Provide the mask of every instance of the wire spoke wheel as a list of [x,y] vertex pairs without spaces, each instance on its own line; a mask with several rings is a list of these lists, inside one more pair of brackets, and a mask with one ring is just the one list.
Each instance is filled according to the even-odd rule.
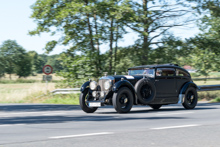
[[120,104],[121,104],[121,108],[126,108],[126,107],[128,104],[128,97],[124,92],[119,100]]
[[192,91],[191,91],[187,94],[186,99],[188,104],[191,105],[192,105],[195,100],[195,97]]
[[185,99],[182,105],[183,105],[185,109],[194,109],[197,104],[198,97],[196,89],[194,87],[190,87],[186,90],[185,95]]
[[129,88],[125,87],[124,87],[120,89],[119,90],[118,92],[113,94],[113,99],[112,97],[113,105],[115,109],[118,113],[125,113],[129,112],[133,105],[133,94]]
[[79,100],[81,109],[85,112],[88,113],[92,113],[94,112],[99,108],[95,107],[89,107],[88,105],[88,101],[89,101],[91,97],[87,88],[85,91],[81,93]]

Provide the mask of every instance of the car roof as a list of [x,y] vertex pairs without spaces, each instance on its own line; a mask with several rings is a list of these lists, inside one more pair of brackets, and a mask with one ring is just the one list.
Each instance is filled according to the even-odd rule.
[[152,68],[165,67],[180,67],[176,64],[158,64],[154,65],[144,65],[127,68],[129,69],[142,68]]
[[182,70],[188,73],[188,74],[190,73],[186,70],[182,68],[177,64],[167,63],[169,64],[163,64],[149,65],[144,65],[132,67],[128,68],[128,70],[132,69],[136,69],[149,68],[177,68]]

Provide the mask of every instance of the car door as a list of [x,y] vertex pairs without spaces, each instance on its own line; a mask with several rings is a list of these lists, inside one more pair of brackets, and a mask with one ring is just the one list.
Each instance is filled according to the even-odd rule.
[[185,72],[185,71],[180,69],[176,69],[176,85],[178,93],[179,93],[184,84],[190,81],[190,77],[189,73]]
[[155,79],[156,93],[156,97],[168,98],[169,97],[175,97],[177,95],[176,84],[175,72],[175,68],[157,68],[156,71]]

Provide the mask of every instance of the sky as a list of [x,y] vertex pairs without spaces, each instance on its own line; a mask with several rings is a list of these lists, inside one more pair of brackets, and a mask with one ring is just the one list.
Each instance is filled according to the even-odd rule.
[[[0,45],[5,41],[9,39],[12,40],[16,40],[18,44],[25,48],[28,52],[33,50],[39,53],[40,54],[42,54],[46,51],[42,48],[44,48],[46,43],[51,40],[56,39],[57,39],[61,36],[50,36],[50,35],[46,33],[40,34],[42,35],[32,36],[28,35],[28,32],[34,30],[37,26],[35,22],[30,17],[32,13],[32,8],[31,10],[30,6],[35,3],[36,0],[0,0]],[[188,27],[185,27],[172,29],[172,32],[177,36],[183,39],[186,38],[192,37],[199,32],[199,31],[195,24],[193,24]],[[125,46],[132,45],[135,40],[137,39],[137,35],[136,34],[131,32],[131,33],[126,34],[123,39],[119,42],[119,46]],[[65,46],[57,46],[50,54],[50,55],[54,54],[58,54],[65,50]],[[101,46],[101,51],[102,53],[108,50],[109,46],[106,44]]]

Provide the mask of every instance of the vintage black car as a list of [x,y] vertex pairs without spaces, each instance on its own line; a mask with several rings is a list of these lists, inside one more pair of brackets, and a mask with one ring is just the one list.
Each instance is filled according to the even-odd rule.
[[182,103],[183,107],[187,109],[193,109],[197,104],[197,98],[198,100],[197,91],[197,85],[193,82],[189,73],[184,69],[180,67],[176,64],[164,64],[160,65],[147,65],[132,67],[128,69],[128,75],[122,75],[104,76],[100,78],[98,82],[90,80],[83,84],[81,88],[81,94],[79,99],[82,110],[87,113],[92,113],[96,111],[98,107],[106,105],[113,105],[115,109],[118,113],[126,113],[130,111],[133,105],[148,105],[154,109],[159,109],[162,105]]

